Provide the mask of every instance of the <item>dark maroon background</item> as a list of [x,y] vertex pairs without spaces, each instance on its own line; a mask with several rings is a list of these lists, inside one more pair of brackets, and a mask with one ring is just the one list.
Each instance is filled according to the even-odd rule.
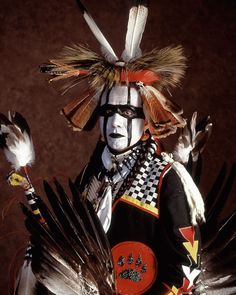
[[[74,178],[77,173],[88,160],[99,135],[98,128],[89,133],[76,133],[68,128],[63,117],[59,115],[60,109],[75,95],[76,90],[61,97],[58,85],[48,85],[46,77],[39,73],[38,66],[49,59],[56,56],[63,46],[75,43],[87,43],[92,48],[97,50],[99,46],[82,18],[74,0],[50,0],[46,1],[26,0],[1,0],[0,13],[0,48],[1,68],[0,83],[1,89],[0,112],[6,113],[10,109],[20,111],[27,119],[31,128],[36,151],[36,161],[30,173],[37,189],[41,191],[41,178],[49,179],[54,175],[63,180],[68,176]],[[173,91],[173,99],[184,108],[186,117],[190,118],[191,114],[197,109],[200,117],[210,114],[214,125],[213,134],[204,153],[204,179],[201,189],[204,195],[224,161],[231,163],[235,160],[235,99],[233,95],[235,86],[235,70],[233,56],[235,50],[233,39],[235,32],[235,0],[152,0],[150,4],[150,13],[142,45],[144,52],[155,47],[182,44],[188,59],[188,69],[181,88]],[[6,218],[0,222],[0,294],[7,294],[7,285],[9,281],[9,268],[18,251],[25,248],[27,236],[23,223],[23,218],[16,201],[8,208],[13,196],[23,200],[21,192],[8,187],[4,178],[10,170],[10,165],[5,163],[4,157],[0,154],[0,210],[6,210]],[[102,1],[84,0],[84,3],[118,54],[123,50],[130,0]],[[235,189],[226,205],[226,211],[231,211],[235,205]],[[167,140],[173,143],[174,138]]]

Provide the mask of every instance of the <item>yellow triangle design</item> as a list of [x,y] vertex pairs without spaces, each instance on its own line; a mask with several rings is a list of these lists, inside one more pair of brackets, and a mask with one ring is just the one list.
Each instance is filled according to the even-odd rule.
[[197,263],[197,259],[198,247],[198,241],[194,241],[193,245],[189,242],[184,242],[183,244],[184,246],[190,254],[193,259],[195,262],[196,263]]
[[173,284],[171,291],[166,294],[169,295],[177,295],[179,290],[180,289],[177,289]]

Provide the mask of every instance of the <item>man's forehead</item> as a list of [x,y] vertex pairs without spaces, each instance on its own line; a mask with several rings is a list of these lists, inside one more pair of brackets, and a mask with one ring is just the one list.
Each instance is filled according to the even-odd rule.
[[117,85],[119,86],[114,86],[111,90],[107,90],[103,93],[101,101],[101,105],[103,105],[107,103],[109,104],[118,105],[125,105],[127,104],[132,105],[136,107],[141,107],[142,105],[141,98],[137,89],[133,87],[129,87],[125,85]]

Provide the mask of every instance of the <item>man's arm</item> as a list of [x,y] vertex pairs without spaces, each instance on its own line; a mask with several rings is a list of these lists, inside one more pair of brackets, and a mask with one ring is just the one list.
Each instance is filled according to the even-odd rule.
[[191,225],[190,212],[185,193],[181,181],[173,169],[171,169],[164,177],[161,189],[160,199],[160,219],[165,237],[163,246],[163,259],[161,259],[159,272],[162,282],[166,288],[166,294],[185,294],[190,292],[200,272],[200,254],[201,244],[199,227]]

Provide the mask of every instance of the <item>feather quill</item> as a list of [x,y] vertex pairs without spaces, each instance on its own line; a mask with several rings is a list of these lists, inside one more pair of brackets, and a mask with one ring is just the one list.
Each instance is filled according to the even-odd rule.
[[145,27],[148,14],[147,1],[139,0],[140,1],[136,1],[135,5],[131,7],[129,14],[129,17],[127,31],[126,36],[125,49],[122,54],[122,58],[125,62],[129,62],[130,60],[141,56],[141,52],[140,45]]
[[85,20],[89,27],[92,32],[100,44],[101,46],[101,50],[107,61],[114,63],[118,60],[118,58],[115,53],[111,46],[95,22],[92,17],[88,12],[80,0],[77,0],[77,3]]
[[35,158],[35,154],[32,140],[29,127],[25,119],[17,112],[13,114],[9,113],[9,118],[5,117],[6,116],[0,113],[0,147],[2,148],[7,159],[11,163],[13,170],[18,170],[22,167],[33,164]]

